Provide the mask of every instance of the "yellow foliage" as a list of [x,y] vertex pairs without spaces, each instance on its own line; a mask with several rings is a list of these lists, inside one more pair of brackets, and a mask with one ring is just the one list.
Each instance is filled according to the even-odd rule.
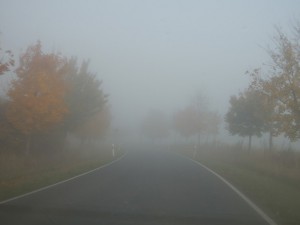
[[57,55],[53,54],[46,55],[41,52],[41,47],[38,42],[37,45],[30,47],[20,60],[20,66],[17,70],[18,78],[12,82],[12,86],[8,93],[10,101],[6,114],[8,119],[16,129],[27,135],[37,132],[44,131],[63,120],[68,111],[64,98],[66,91],[66,86],[63,79],[64,60]]
[[105,107],[105,108],[95,113],[95,114],[88,118],[81,124],[75,129],[75,134],[79,137],[83,139],[98,139],[104,136],[105,134],[108,130],[110,125],[111,119],[111,117],[110,112],[108,107]]

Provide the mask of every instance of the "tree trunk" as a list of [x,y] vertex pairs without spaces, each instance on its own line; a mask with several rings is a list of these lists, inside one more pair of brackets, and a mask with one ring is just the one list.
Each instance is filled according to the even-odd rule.
[[270,131],[269,136],[269,152],[271,152],[273,148],[273,135],[272,131]]
[[63,130],[61,136],[62,136],[61,139],[62,137],[61,142],[61,146],[62,144],[61,148],[61,152],[64,152],[65,151],[67,146],[67,142],[68,132],[65,130]]
[[201,136],[199,131],[198,136],[198,144],[197,145],[199,146],[197,146],[200,151],[200,142]]
[[252,139],[252,135],[249,135],[248,149],[248,153],[251,149]]
[[81,151],[84,147],[86,142],[86,138],[81,138],[81,142],[80,145]]
[[28,135],[27,136],[26,145],[25,154],[28,155],[30,154],[31,146],[32,138],[30,134]]

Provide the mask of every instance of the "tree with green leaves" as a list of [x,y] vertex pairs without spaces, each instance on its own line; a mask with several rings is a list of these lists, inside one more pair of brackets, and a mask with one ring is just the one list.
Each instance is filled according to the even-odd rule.
[[96,74],[91,73],[89,70],[89,61],[83,61],[79,67],[78,67],[76,58],[72,58],[68,61],[67,68],[67,75],[65,81],[68,87],[68,90],[66,96],[66,101],[69,109],[69,113],[65,119],[64,124],[64,129],[68,132],[73,132],[77,128],[83,124],[91,117],[97,114],[105,109],[107,101],[107,95],[103,93],[102,86],[102,81],[98,80]]
[[227,130],[233,135],[238,135],[244,137],[249,137],[248,150],[252,149],[251,148],[252,136],[261,136],[265,128],[265,123],[262,109],[263,103],[261,100],[261,96],[258,92],[247,90],[237,96],[232,96],[230,99],[230,107],[225,117],[225,121],[227,124]]
[[13,67],[15,63],[14,58],[14,56],[11,50],[3,50],[0,46],[0,75],[2,75],[6,72],[7,72]]

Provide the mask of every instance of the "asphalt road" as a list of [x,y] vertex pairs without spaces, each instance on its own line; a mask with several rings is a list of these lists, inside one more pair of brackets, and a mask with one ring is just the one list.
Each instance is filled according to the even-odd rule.
[[148,224],[163,225],[167,224],[174,225],[180,224],[185,225],[193,224],[214,225],[267,225],[268,223],[228,186],[218,178],[204,168],[189,160],[176,154],[164,151],[132,151],[120,160],[110,165],[78,178],[0,205],[0,225],[40,225],[44,224],[81,225],[95,224],[112,225],[134,224],[139,225]]

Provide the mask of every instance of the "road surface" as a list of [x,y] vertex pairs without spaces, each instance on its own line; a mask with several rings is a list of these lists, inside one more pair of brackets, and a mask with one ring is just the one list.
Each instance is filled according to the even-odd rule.
[[46,225],[50,224],[77,225],[99,224],[108,225],[125,225],[129,224],[144,225],[163,225],[167,224],[174,225],[202,224],[207,225],[268,225],[268,223],[228,186],[218,178],[204,168],[193,162],[176,154],[165,151],[132,151],[120,160],[110,165],[75,179],[0,205],[0,225]]

